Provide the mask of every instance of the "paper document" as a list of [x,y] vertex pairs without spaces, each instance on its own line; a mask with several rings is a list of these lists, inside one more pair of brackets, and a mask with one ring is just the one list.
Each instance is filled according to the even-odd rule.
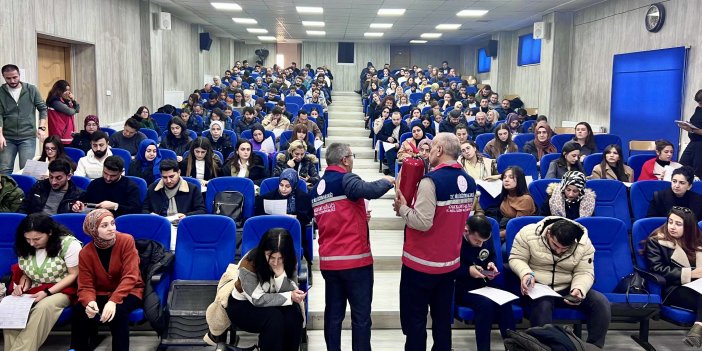
[[527,185],[528,185],[533,182],[533,177],[531,176],[525,176],[525,178]]
[[317,150],[321,148],[323,146],[324,142],[320,140],[315,140],[314,142],[314,146],[315,150]]
[[271,215],[287,215],[287,200],[283,199],[284,200],[270,200],[264,199],[264,213]]
[[386,152],[390,150],[395,148],[395,144],[394,143],[382,142],[383,147]]
[[629,188],[631,187],[633,183],[627,182],[622,182],[624,186],[627,186],[625,187]]
[[500,180],[489,181],[481,180],[476,180],[477,185],[481,187],[489,196],[493,198],[497,198],[501,194],[502,188],[502,181]]
[[674,121],[677,126],[682,127],[686,127],[692,130],[700,129],[686,121]]
[[367,212],[370,211],[371,211],[370,206],[370,200],[366,199],[364,199],[365,208]]
[[533,288],[528,291],[528,296],[534,300],[543,297],[548,296],[559,297],[563,297],[547,285],[536,283]]
[[285,130],[276,128],[277,129],[273,129],[272,131],[276,138],[279,138]]
[[699,294],[702,294],[702,279],[697,279],[689,283],[682,285],[695,291]]
[[28,295],[18,296],[14,296],[10,295],[3,298],[0,302],[0,313],[3,317],[0,320],[0,329],[24,329],[26,326],[29,313],[33,303],[34,303],[34,298],[29,297]]
[[268,137],[261,143],[260,150],[261,151],[268,154],[275,152],[275,143],[273,139],[274,138]]
[[663,180],[666,181],[671,182],[672,180],[672,173],[674,170],[674,168],[672,166],[668,165],[666,166],[664,166],[664,168],[663,172],[664,172],[663,176]]
[[484,287],[476,290],[469,291],[469,293],[485,296],[499,305],[503,305],[508,302],[518,299],[519,297],[507,291],[490,287]]
[[42,179],[48,176],[48,162],[39,161],[35,160],[27,160],[25,167],[22,173],[24,175],[31,176],[37,179]]

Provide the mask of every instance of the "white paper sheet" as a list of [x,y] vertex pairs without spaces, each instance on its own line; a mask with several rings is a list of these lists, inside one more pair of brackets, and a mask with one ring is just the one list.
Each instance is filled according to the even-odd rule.
[[169,250],[174,252],[176,247],[177,235],[177,226],[171,225],[171,237],[170,246]]
[[528,296],[533,299],[537,299],[542,297],[549,296],[558,297],[562,297],[562,296],[553,290],[553,289],[546,285],[538,283],[536,283],[533,288],[531,288],[528,292]]
[[48,174],[48,162],[39,161],[29,159],[31,160],[27,160],[25,167],[21,174],[33,177],[39,179],[45,178]]
[[690,123],[686,121],[673,121],[675,122],[677,126],[682,127],[687,127],[693,130],[700,129]]
[[279,129],[275,128],[277,129],[273,129],[272,131],[276,138],[279,138],[285,130]]
[[702,294],[702,279],[697,279],[689,283],[683,285],[683,286],[691,289],[696,291],[698,294]]
[[668,165],[664,167],[664,171],[663,180],[668,182],[672,181],[672,174],[675,168],[669,165]]
[[503,305],[508,302],[518,299],[519,297],[507,291],[490,287],[484,287],[476,290],[469,291],[469,293],[485,296],[499,305]]
[[531,176],[525,176],[525,178],[527,185],[528,185],[533,182],[533,177]]
[[502,188],[502,181],[500,180],[489,181],[481,180],[476,180],[477,185],[478,185],[488,193],[492,198],[496,198],[501,194]]
[[261,151],[268,154],[273,153],[275,150],[275,143],[273,139],[274,138],[268,137],[261,144],[260,151]]
[[22,296],[5,296],[0,302],[0,314],[3,318],[0,318],[0,329],[25,329],[30,310],[35,299],[25,295]]
[[627,182],[622,182],[624,185],[625,186],[628,188],[629,188],[631,187],[633,183]]
[[317,150],[321,148],[323,146],[324,142],[320,140],[315,140],[314,143],[315,150]]
[[264,199],[264,213],[272,215],[287,215],[287,200],[270,200]]
[[366,211],[371,211],[370,206],[370,200],[366,199],[364,199],[364,202]]
[[387,152],[388,151],[395,148],[395,144],[394,143],[382,142],[384,150],[385,151]]

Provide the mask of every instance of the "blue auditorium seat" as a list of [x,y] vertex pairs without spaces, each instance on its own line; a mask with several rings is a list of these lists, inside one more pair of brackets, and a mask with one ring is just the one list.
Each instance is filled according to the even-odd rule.
[[622,142],[620,137],[616,135],[612,134],[594,134],[594,138],[599,152],[604,152],[604,149],[609,145],[614,144],[618,145],[622,148]]
[[139,190],[140,202],[143,203],[147,195],[148,187],[148,185],[144,179],[139,177],[133,176],[127,176],[127,178],[131,180],[138,186]]
[[147,138],[152,140],[156,142],[158,144],[160,139],[156,131],[152,129],[148,128],[140,128],[139,131],[143,133]]
[[560,153],[550,153],[552,154],[547,154],[543,155],[540,161],[540,177],[544,180],[547,176],[548,170],[552,161],[556,160],[560,157]]
[[90,183],[91,179],[86,177],[78,176],[73,175],[72,177],[71,175],[71,180],[76,186],[77,187],[85,191]]
[[593,216],[600,217],[606,217],[617,218],[626,224],[627,229],[631,229],[631,219],[627,194],[627,188],[622,182],[608,179],[594,179],[586,181],[586,187],[591,189],[595,192],[596,196],[595,210]]
[[164,131],[168,129],[168,123],[173,117],[172,115],[165,113],[155,113],[151,115],[151,116],[158,126],[160,130]]
[[513,136],[513,140],[518,147],[518,150],[521,152],[527,142],[534,140],[534,136],[535,137],[533,133],[527,133],[525,134],[519,134],[515,136]]
[[652,200],[655,192],[667,189],[671,187],[670,182],[658,180],[646,180],[642,181],[639,181],[632,183],[630,190],[631,207],[632,209],[634,220],[638,220],[646,217],[650,203]]
[[128,171],[131,163],[132,157],[131,153],[127,150],[119,148],[110,148],[111,151],[113,156],[117,156],[123,159],[124,163],[124,168],[125,172]]
[[637,181],[641,173],[643,164],[647,161],[657,156],[650,154],[636,154],[629,156],[627,161],[627,165],[631,167],[634,171],[634,180]]
[[3,223],[0,227],[0,278],[5,278],[9,279],[11,276],[11,266],[17,263],[17,258],[14,249],[16,230],[19,224],[26,216],[25,214],[13,213],[0,213],[0,223]]
[[13,178],[18,185],[23,191],[26,197],[30,192],[32,187],[37,181],[35,177],[25,175],[17,174],[11,174],[10,176]]
[[254,215],[255,203],[255,191],[254,184],[250,179],[241,177],[220,177],[209,180],[206,194],[205,205],[208,213],[213,213],[213,206],[215,197],[218,192],[225,191],[240,191],[245,197],[242,214],[244,219],[250,218]]
[[494,139],[494,134],[492,133],[483,133],[485,134],[481,134],[476,137],[475,142],[478,147],[479,151],[484,152],[485,147],[488,142]]
[[572,139],[576,136],[573,134],[556,134],[558,135],[553,135],[551,138],[551,142],[556,148],[559,154],[560,152],[561,154],[564,145],[569,141],[574,140]]
[[588,176],[592,175],[592,171],[596,165],[600,164],[603,158],[603,154],[601,153],[593,153],[593,154],[586,156],[583,162],[584,173]]
[[73,162],[77,164],[80,158],[84,157],[86,153],[82,150],[77,148],[69,147],[64,147],[64,150],[67,156],[73,160]]
[[539,172],[536,163],[536,159],[532,154],[517,152],[519,153],[509,153],[500,155],[497,159],[497,166],[498,172],[502,174],[509,166],[519,166],[523,171],[526,176],[531,176],[533,180],[539,179]]
[[165,249],[169,249],[171,242],[171,223],[164,217],[151,214],[126,214],[115,219],[116,226],[120,232],[132,235],[136,239],[147,239],[159,242],[163,245]]
[[63,214],[58,214],[51,216],[55,221],[67,227],[73,234],[84,246],[88,243],[92,241],[92,237],[91,237],[83,231],[83,224],[85,220],[86,213],[65,213]]
[[175,252],[176,258],[172,274],[173,280],[218,280],[224,272],[229,264],[234,261],[236,246],[236,225],[230,217],[215,215],[198,215],[183,218],[178,224],[177,243]]
[[100,130],[104,132],[110,136],[118,131],[115,130],[115,129],[107,127],[100,127]]
[[177,160],[177,154],[173,151],[169,149],[161,148],[158,149],[160,150],[162,157],[162,159],[168,159]]
[[548,187],[551,183],[559,183],[561,180],[553,178],[551,179],[542,179],[536,180],[529,184],[528,188],[537,209],[539,210],[548,197],[546,191]]

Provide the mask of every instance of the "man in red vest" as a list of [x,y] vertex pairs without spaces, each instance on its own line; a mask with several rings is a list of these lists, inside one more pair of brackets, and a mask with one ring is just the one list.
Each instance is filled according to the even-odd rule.
[[476,189],[476,183],[463,169],[457,161],[460,151],[460,142],[455,135],[448,133],[439,133],[433,140],[429,158],[431,169],[419,183],[414,207],[409,207],[403,195],[398,190],[393,209],[406,221],[400,288],[400,314],[402,330],[406,337],[405,350],[426,350],[426,338],[427,311],[430,307],[432,320],[433,351],[451,351],[451,312],[453,297],[455,272],[460,266],[460,254],[463,230],[474,200]]

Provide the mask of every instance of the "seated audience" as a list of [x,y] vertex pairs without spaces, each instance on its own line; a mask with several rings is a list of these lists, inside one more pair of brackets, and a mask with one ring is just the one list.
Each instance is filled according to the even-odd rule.
[[103,165],[104,162],[107,157],[112,156],[112,152],[110,149],[108,141],[108,135],[104,132],[100,131],[96,131],[91,134],[91,150],[88,151],[84,157],[80,158],[76,168],[75,175],[95,179],[102,177]]
[[236,133],[240,136],[243,131],[252,129],[255,124],[259,124],[260,121],[255,117],[256,113],[252,107],[244,107],[242,117],[236,123]]
[[265,117],[262,121],[262,125],[266,130],[273,131],[276,136],[277,140],[284,130],[288,130],[290,123],[289,119],[283,116],[283,110],[277,106],[273,108],[271,113]]
[[[276,150],[277,150],[275,146],[275,141],[273,140],[267,145],[272,149],[262,149],[264,141],[269,138],[265,138],[266,133],[264,127],[257,123],[251,129],[252,138],[248,140],[252,145],[252,151],[260,151],[264,152],[268,154],[275,154]],[[274,139],[273,137],[268,137],[271,139]]]
[[655,141],[656,156],[643,164],[638,180],[662,180],[666,177],[667,173],[672,171],[682,166],[682,165],[672,160],[674,151],[674,147],[672,143],[664,139],[660,139]]
[[535,157],[538,165],[540,165],[540,160],[545,154],[556,153],[557,149],[551,142],[551,138],[553,134],[551,129],[547,122],[537,122],[534,132],[535,136],[534,139],[528,142],[524,145],[523,152],[531,154]]
[[371,135],[368,137],[373,137],[373,135],[377,135],[380,132],[384,125],[386,120],[390,117],[390,113],[391,109],[387,107],[382,107],[381,111],[373,121],[373,126],[371,130]]
[[71,180],[72,173],[71,164],[67,161],[63,159],[57,159],[50,162],[48,166],[49,175],[47,179],[40,180],[34,184],[29,192],[22,202],[18,212],[28,214],[41,212],[50,215],[61,213],[71,213],[72,203],[79,199],[83,192],[83,190],[77,187]]
[[473,215],[468,218],[462,240],[460,260],[460,267],[456,272],[455,303],[459,306],[467,306],[474,310],[475,314],[474,320],[477,351],[490,351],[492,323],[497,321],[503,338],[507,337],[506,330],[516,330],[511,303],[499,305],[488,298],[481,295],[467,293],[470,291],[492,285],[490,282],[500,273],[495,264],[496,260],[493,241],[500,238],[492,238],[492,228],[489,220],[484,215]]
[[292,122],[289,128],[291,130],[297,125],[301,125],[301,124],[306,126],[308,131],[312,132],[315,136],[315,140],[322,140],[323,136],[320,127],[314,122],[308,118],[308,114],[306,110],[302,109],[298,111],[298,115],[296,119]]
[[468,126],[470,135],[474,141],[479,135],[488,133],[492,133],[494,129],[494,125],[487,120],[487,114],[483,112],[478,112],[475,116],[475,121]]
[[589,217],[593,215],[595,207],[596,194],[591,189],[585,188],[586,182],[586,177],[582,172],[576,171],[568,171],[563,176],[560,183],[550,183],[546,190],[547,198],[541,208],[541,216],[555,216],[564,217],[573,220],[584,217]]
[[25,194],[23,190],[11,176],[0,174],[0,212],[17,212],[20,208],[25,198]]
[[468,128],[465,124],[461,123],[455,127],[455,134],[458,138],[460,143],[467,142],[465,141],[470,140],[469,137]]
[[303,179],[307,184],[308,188],[315,184],[320,178],[317,168],[318,158],[313,154],[306,154],[306,146],[299,140],[291,143],[286,153],[279,153],[276,159],[276,164],[273,172],[273,176],[279,176],[286,169],[291,168],[297,171],[299,178]]
[[204,129],[205,131],[204,122],[202,116],[197,114],[191,114],[189,110],[182,110],[179,115],[182,120],[186,123],[186,128],[189,130],[194,131],[197,135],[201,134]]
[[492,158],[496,160],[499,156],[503,154],[510,153],[519,152],[518,146],[512,140],[512,134],[506,124],[499,124],[495,129],[494,135],[495,134],[494,138],[487,143],[484,148],[484,153],[488,155]]
[[434,135],[435,135],[436,131],[432,117],[427,115],[422,115],[419,119],[422,121],[419,125],[422,129],[425,135],[429,134]]
[[620,146],[616,144],[610,144],[604,149],[602,162],[594,167],[592,171],[591,179],[612,179],[630,183],[634,181],[634,172],[632,168],[624,164],[622,157],[622,151]]
[[205,121],[205,124],[210,125],[212,121],[221,121],[224,125],[224,129],[229,130],[233,130],[233,121],[230,117],[225,114],[224,109],[216,108],[211,111],[208,120]]
[[161,135],[161,131],[157,124],[155,120],[151,117],[149,109],[145,106],[140,106],[132,117],[132,118],[136,119],[139,123],[139,128],[136,128],[137,130],[141,128],[146,128],[151,129],[157,132],[157,135]]
[[91,137],[94,132],[100,130],[99,123],[99,118],[94,115],[87,115],[84,120],[84,129],[77,133],[73,133],[73,141],[67,146],[83,150],[86,154],[91,148]]
[[486,123],[494,127],[494,126],[497,122],[499,119],[499,114],[494,110],[490,110],[486,112]]
[[595,277],[594,267],[595,249],[588,236],[587,229],[579,223],[560,217],[547,217],[539,222],[524,226],[517,234],[509,256],[509,266],[521,281],[521,292],[525,297],[536,283],[548,285],[560,295],[564,296],[568,295],[578,302],[572,302],[563,298],[555,298],[551,296],[542,297],[535,300],[524,298],[520,301],[530,306],[529,320],[532,327],[541,326],[552,323],[554,307],[572,308],[583,312],[587,318],[587,342],[603,348],[611,317],[610,303],[604,295],[592,289]]
[[[181,161],[179,166],[185,176],[191,177],[199,180],[202,187],[206,187],[209,180],[222,175],[222,164],[218,156],[214,154],[212,146],[207,138],[197,137],[191,144],[188,156]],[[217,123],[215,120],[213,123]]]
[[171,150],[176,153],[178,162],[182,162],[182,154],[190,148],[191,139],[189,134],[187,131],[185,122],[178,117],[173,117],[168,124],[168,129],[165,136],[162,139],[159,148],[163,148]]
[[222,157],[227,157],[230,153],[234,151],[234,143],[237,141],[232,139],[228,134],[224,133],[224,124],[220,121],[212,121],[209,128],[210,133],[206,137],[210,143],[213,149],[220,152],[224,156]]
[[409,131],[408,126],[404,123],[402,123],[402,117],[400,112],[393,112],[391,119],[391,123],[384,124],[377,136],[378,141],[394,144],[394,148],[385,150],[385,160],[388,167],[388,174],[394,177],[394,165],[397,158],[398,149],[400,146],[400,136]]
[[511,107],[511,101],[507,99],[502,99],[500,106],[494,109],[499,115],[501,120],[502,119],[509,119],[510,114],[515,112]]
[[139,131],[140,125],[137,119],[133,118],[130,118],[126,120],[122,131],[112,134],[109,139],[110,146],[114,148],[120,148],[129,151],[132,156],[136,155],[139,150],[140,142],[148,138],[143,133]]
[[66,227],[59,224],[46,214],[37,213],[26,216],[18,225],[15,236],[14,250],[18,257],[18,270],[13,272],[12,296],[19,296],[26,294],[35,299],[29,314],[26,327],[22,329],[4,329],[4,350],[38,350],[45,341],[59,317],[76,293],[76,282],[79,272],[79,254],[81,250],[81,244]]
[[412,138],[407,138],[401,145],[399,150],[397,153],[397,158],[400,162],[404,161],[407,157],[415,157],[419,155],[420,151],[420,144],[423,140],[428,139],[426,135],[420,125],[416,125],[411,128]]
[[[48,163],[57,159],[62,159],[66,161],[71,165],[72,171],[75,170],[76,166],[73,161],[66,153],[63,144],[58,136],[52,135],[43,140],[43,145],[41,155],[32,158],[37,161]],[[48,170],[46,174],[37,179],[46,179],[48,176]],[[24,174],[26,170],[21,170],[20,173]]]
[[502,174],[501,179],[503,184],[502,191],[500,196],[501,202],[499,207],[501,220],[500,221],[500,237],[504,239],[506,226],[508,221],[513,218],[533,215],[537,213],[537,209],[528,189],[525,176],[522,169],[517,166],[510,166]]
[[326,119],[324,115],[325,114],[320,113],[316,108],[311,108],[309,112],[309,117],[313,118],[316,122],[317,126],[320,130],[324,130],[326,123]]
[[475,142],[471,140],[468,140],[460,144],[461,154],[458,158],[458,162],[469,175],[477,181],[480,180],[496,180],[500,178],[500,174],[497,172],[495,160],[484,157],[477,149]]
[[702,277],[702,271],[698,261],[702,260],[702,232],[698,226],[697,217],[689,208],[676,206],[671,208],[667,215],[667,221],[653,232],[642,244],[650,272],[657,274],[666,280],[662,288],[663,305],[685,309],[695,314],[695,321],[683,340],[685,346],[698,348],[702,346],[702,296],[694,290],[682,287],[685,284]]
[[140,143],[138,152],[134,160],[130,164],[127,175],[141,178],[145,180],[147,184],[153,183],[156,179],[160,178],[159,169],[159,165],[162,160],[162,155],[156,144],[156,142],[150,139],[145,139]]
[[671,187],[660,191],[655,192],[649,206],[646,217],[665,217],[672,207],[676,206],[688,208],[692,210],[697,218],[702,218],[702,195],[691,190],[694,179],[694,169],[688,166],[683,166],[674,170],[671,181]]
[[439,132],[447,132],[455,135],[457,125],[458,126],[461,121],[461,111],[453,110],[448,113],[448,119],[443,121],[439,125]]
[[141,209],[140,192],[139,187],[130,179],[122,175],[124,171],[124,162],[119,156],[108,156],[105,161],[102,173],[102,177],[92,180],[86,190],[77,201],[72,204],[72,212],[82,212],[91,207],[113,211],[115,217],[125,214],[139,213]]
[[74,306],[71,333],[71,348],[77,351],[92,350],[99,341],[98,334],[98,323],[109,324],[112,337],[112,350],[118,351],[129,350],[129,313],[142,306],[144,285],[139,268],[139,256],[132,236],[117,231],[112,213],[104,209],[96,209],[87,214],[82,228],[93,240],[80,251],[78,281],[78,303]]
[[522,125],[521,124],[519,115],[517,113],[511,112],[506,116],[506,120],[505,123],[504,123],[509,130],[511,135],[518,135],[516,134],[524,133],[524,129]]
[[545,178],[554,178],[561,179],[566,172],[573,171],[584,172],[580,159],[580,144],[571,140],[564,145],[559,158],[553,161],[549,164],[547,173]]
[[252,151],[252,143],[248,140],[240,139],[237,143],[234,153],[229,158],[223,168],[223,176],[228,176],[243,177],[251,179],[258,187],[262,181],[266,178],[266,171],[262,157]]
[[316,154],[316,150],[314,145],[314,141],[309,140],[308,130],[305,124],[295,124],[290,126],[294,128],[292,128],[292,133],[291,138],[280,144],[280,150],[287,150],[291,142],[299,140],[305,143],[306,147],[306,151],[311,154]]
[[575,135],[573,141],[581,145],[580,152],[580,157],[581,163],[585,157],[598,151],[597,146],[595,142],[594,134],[592,128],[589,123],[585,122],[579,122],[575,127]]

